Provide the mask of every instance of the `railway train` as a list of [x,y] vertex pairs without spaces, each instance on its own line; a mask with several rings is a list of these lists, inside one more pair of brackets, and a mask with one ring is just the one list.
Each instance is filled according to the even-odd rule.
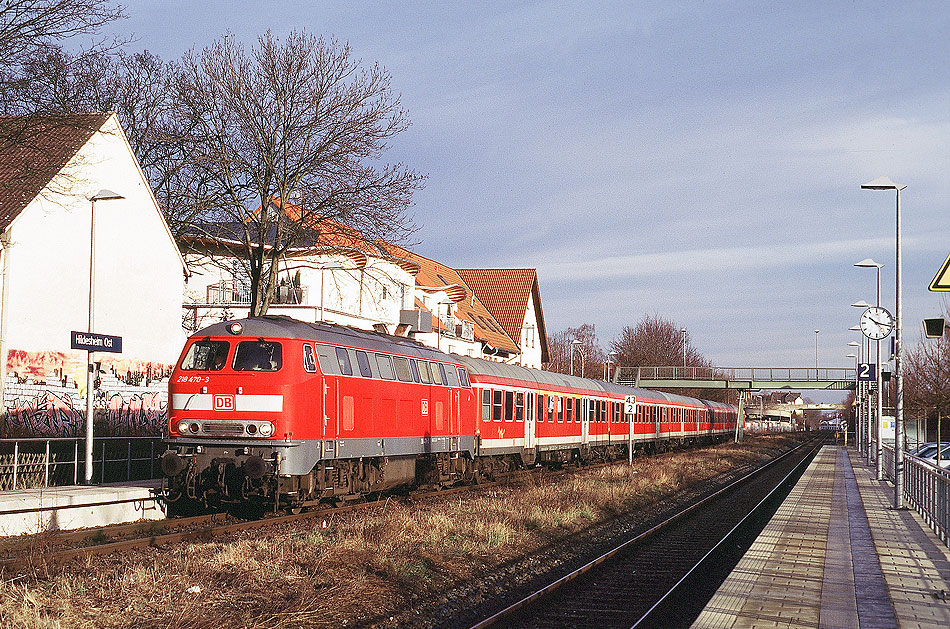
[[405,338],[323,323],[310,324],[278,315],[216,323],[190,336],[169,381],[169,445],[161,460],[169,506],[204,508],[250,503],[291,511],[323,501],[341,500],[402,486],[445,486],[476,481],[525,466],[575,463],[632,455],[636,449],[664,447],[676,442],[724,438],[735,431],[738,409],[731,405],[445,353]]

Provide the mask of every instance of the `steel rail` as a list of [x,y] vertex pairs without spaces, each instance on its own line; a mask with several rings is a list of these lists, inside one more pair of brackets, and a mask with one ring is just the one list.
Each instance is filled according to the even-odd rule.
[[[751,518],[757,514],[763,507],[799,470],[805,462],[810,462],[809,454],[797,465],[764,497],[709,550],[663,595],[632,625],[630,629],[636,629],[653,614],[655,610],[667,600],[696,570],[719,550],[736,532],[742,526]],[[813,452],[824,445],[824,439],[813,448]]]
[[[577,569],[543,587],[485,619],[471,626],[471,629],[482,629],[514,614],[536,601],[548,595],[619,554],[680,520],[690,513],[728,491],[740,485],[803,448],[812,444],[813,440],[801,444],[733,481],[709,495],[683,509],[665,520],[619,545]],[[824,439],[816,437],[819,441],[818,448],[823,444]]]

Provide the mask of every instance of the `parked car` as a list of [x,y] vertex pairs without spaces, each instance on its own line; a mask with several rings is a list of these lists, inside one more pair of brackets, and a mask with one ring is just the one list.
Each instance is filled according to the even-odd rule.
[[[930,442],[921,445],[913,455],[933,465],[937,465],[937,455],[938,447],[936,442]],[[942,442],[940,453],[940,467],[945,468],[950,467],[950,443]]]

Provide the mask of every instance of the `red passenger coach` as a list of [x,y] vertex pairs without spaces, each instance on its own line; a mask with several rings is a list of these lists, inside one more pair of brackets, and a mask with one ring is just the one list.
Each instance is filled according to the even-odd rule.
[[294,509],[328,499],[346,498],[404,485],[445,486],[525,466],[621,457],[636,448],[727,435],[735,429],[736,408],[728,405],[517,366],[442,353],[408,339],[326,324],[310,324],[283,317],[262,317],[215,324],[190,337],[169,383],[169,449],[161,458],[170,502],[190,508],[249,502]]

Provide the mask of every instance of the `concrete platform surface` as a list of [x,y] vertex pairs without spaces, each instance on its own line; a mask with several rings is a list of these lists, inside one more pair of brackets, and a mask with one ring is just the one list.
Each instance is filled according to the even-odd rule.
[[166,518],[163,507],[154,495],[162,481],[154,480],[92,486],[67,486],[0,492],[0,536],[10,536],[99,526],[137,521],[142,519],[155,520]]
[[893,487],[876,479],[857,453],[840,446],[824,446],[762,533],[693,624],[697,628],[736,628],[759,627],[857,629],[906,627],[910,628],[945,629],[950,627],[950,601],[943,598],[950,593],[950,551],[913,510],[892,510]]

